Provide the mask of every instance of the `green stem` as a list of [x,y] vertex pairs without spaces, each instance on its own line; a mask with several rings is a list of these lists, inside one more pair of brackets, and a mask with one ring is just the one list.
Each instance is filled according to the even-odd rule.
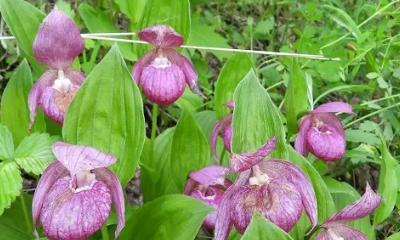
[[106,225],[105,223],[101,229],[102,240],[109,240],[109,235],[108,230]]
[[345,125],[345,128],[347,128],[354,124],[359,122],[370,117],[385,111],[398,106],[400,105],[400,103],[398,103],[393,105],[392,105],[378,110],[366,115],[351,122]]
[[159,110],[159,108],[157,104],[153,104],[152,113],[152,117],[151,115],[152,120],[151,131],[151,136],[150,141],[152,149],[153,149],[154,143],[156,137],[157,129],[157,121]]
[[33,233],[32,224],[31,226],[30,216],[29,218],[30,214],[29,215],[28,211],[26,207],[25,200],[23,194],[25,193],[21,193],[20,200],[22,208],[24,215],[25,221],[27,226],[27,230],[29,233]]
[[360,106],[364,106],[370,104],[370,103],[374,103],[386,100],[397,97],[400,97],[400,94],[394,94],[396,95],[392,95],[377,99],[376,99],[362,103],[361,102]]

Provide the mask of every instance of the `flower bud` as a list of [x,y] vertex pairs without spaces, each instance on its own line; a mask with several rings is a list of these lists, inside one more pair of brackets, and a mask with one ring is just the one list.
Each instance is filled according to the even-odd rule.
[[169,105],[175,102],[183,94],[186,84],[195,92],[199,93],[197,85],[197,74],[192,64],[185,57],[178,53],[175,49],[183,44],[183,38],[175,30],[168,26],[162,25],[157,26],[149,27],[142,30],[138,35],[140,39],[153,45],[154,49],[147,53],[140,59],[136,63],[133,68],[133,78],[141,87],[144,93],[149,100],[160,105],[165,106]]
[[117,237],[124,226],[124,205],[123,192],[117,177],[105,167],[112,165],[117,160],[112,155],[103,153],[93,148],[57,142],[53,146],[53,151],[57,159],[46,170],[40,180],[34,194],[32,211],[34,226],[38,220],[42,224],[45,235],[50,239],[84,239],[89,237],[102,227],[110,212],[112,202],[114,202],[119,219],[116,232]]
[[338,112],[342,112],[352,114],[352,108],[349,104],[341,102],[331,102],[320,106],[301,119],[298,135],[295,142],[295,147],[297,151],[303,155],[307,155],[310,152],[317,157],[325,161],[334,161],[342,158],[345,152],[346,143],[345,138],[344,130],[339,118],[333,113]]

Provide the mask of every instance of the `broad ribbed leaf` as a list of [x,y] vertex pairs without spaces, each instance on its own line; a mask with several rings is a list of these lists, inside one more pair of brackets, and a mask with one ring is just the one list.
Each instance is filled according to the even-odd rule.
[[11,132],[9,131],[7,127],[1,124],[0,125],[0,160],[10,160],[13,158],[14,154],[14,146]]
[[8,208],[18,195],[19,195],[22,188],[22,179],[20,175],[20,172],[16,163],[9,161],[5,161],[0,163],[0,216],[3,213],[5,208]]
[[[110,18],[108,14],[99,9],[94,8],[86,3],[81,3],[78,8],[79,13],[86,26],[91,33],[108,32],[121,32],[121,30],[115,26],[114,22]],[[134,54],[132,44],[128,43],[119,43],[117,44],[120,48],[121,52],[125,58],[132,61],[137,59]],[[110,42],[106,41],[101,42],[106,46],[110,46]]]
[[292,237],[275,225],[268,220],[258,214],[255,214],[252,219],[241,240],[293,240]]
[[15,152],[15,160],[22,169],[29,173],[32,173],[36,175],[40,175],[55,158],[52,151],[52,140],[48,134],[43,134],[35,133],[31,135],[23,139],[23,140],[17,148]]
[[[174,28],[177,32],[183,36],[186,41],[188,40],[190,32],[190,5],[189,0],[148,0],[144,8],[142,15],[136,28],[137,31],[150,26],[163,24],[164,25],[168,25]],[[138,56],[144,55],[142,54],[150,48],[143,46],[137,45],[136,47]]]
[[140,19],[142,13],[147,0],[114,0],[114,1],[119,7],[122,13],[123,13],[130,18],[131,21],[136,22]]
[[216,83],[215,89],[214,108],[217,113],[217,117],[221,118],[231,111],[226,107],[226,103],[233,100],[233,93],[239,82],[245,77],[248,72],[252,69],[253,65],[250,58],[245,54],[236,54],[229,59],[225,64],[222,69],[219,75],[218,79]]
[[127,221],[125,228],[118,239],[123,240],[140,239],[153,240],[169,239],[180,240],[186,240],[195,239],[205,217],[211,210],[211,209],[199,201],[182,195],[168,195],[145,204],[144,206],[133,211],[130,218]]
[[[320,175],[308,161],[294,150],[289,144],[286,144],[284,129],[277,107],[273,103],[266,90],[259,84],[258,80],[253,71],[250,71],[247,75],[239,84],[234,94],[235,108],[233,116],[233,146],[234,152],[246,152],[254,150],[258,147],[265,143],[267,139],[276,136],[278,141],[276,150],[270,154],[274,157],[291,161],[301,168],[305,172],[312,184],[316,195],[318,208],[318,219],[320,223],[328,218],[333,212],[335,208],[332,198]],[[306,229],[304,226],[302,229]]]
[[23,199],[21,195],[14,203],[13,203],[9,209],[5,210],[3,214],[0,217],[0,225],[1,239],[24,240],[30,239],[34,239],[32,226],[32,222],[30,218],[30,215],[25,215],[25,210],[29,214],[31,213],[32,200],[32,196],[27,194],[23,194]]
[[[23,138],[29,135],[28,129],[29,125],[28,95],[32,85],[32,76],[30,68],[26,60],[24,60],[17,68],[11,77],[5,89],[1,99],[1,106],[0,111],[1,123],[8,127],[13,136],[15,145],[18,145]],[[43,116],[40,112],[36,118],[34,130],[45,130],[45,125]]]
[[169,165],[170,172],[169,173],[174,180],[177,188],[183,191],[184,184],[190,171],[197,170],[207,165],[210,160],[210,152],[208,142],[198,124],[191,113],[187,111],[183,111],[180,119],[177,124],[172,141],[171,154]]
[[23,0],[0,0],[0,9],[2,17],[6,23],[10,30],[13,36],[15,36],[18,42],[19,46],[23,51],[25,55],[32,64],[35,64],[35,68],[39,66],[34,59],[32,55],[32,45],[40,24],[45,17],[44,13],[39,10],[35,7],[29,3]]
[[297,132],[298,126],[298,119],[300,114],[305,112],[308,108],[307,87],[307,82],[304,73],[296,60],[293,60],[291,68],[290,77],[286,93],[285,102],[286,114],[289,136]]
[[144,119],[142,101],[138,88],[134,83],[119,51],[115,45],[99,64],[91,72],[69,108],[63,128],[63,136],[65,141],[70,143],[87,145],[95,147],[102,151],[113,154],[118,158],[117,163],[112,168],[119,178],[124,187],[134,174],[137,163],[140,157],[144,141]]
[[[329,190],[333,197],[337,211],[341,210],[341,209],[357,200],[361,197],[359,193],[350,185],[344,182],[340,182],[327,176],[324,180],[329,189]],[[375,239],[375,235],[374,230],[370,223],[370,217],[366,217],[355,221],[349,222],[346,224],[355,228],[368,235],[369,239]]]
[[399,184],[397,180],[396,171],[398,164],[397,160],[393,158],[386,144],[384,137],[378,129],[378,135],[380,135],[381,141],[380,149],[381,155],[381,164],[379,176],[379,180],[378,193],[382,198],[380,206],[375,210],[374,219],[374,225],[379,224],[385,220],[391,215],[396,203],[397,198],[397,194],[395,194],[399,188],[398,186]]

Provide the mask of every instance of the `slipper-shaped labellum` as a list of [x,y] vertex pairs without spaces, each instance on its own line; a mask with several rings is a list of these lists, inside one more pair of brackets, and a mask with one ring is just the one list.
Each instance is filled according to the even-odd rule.
[[33,44],[33,54],[37,61],[47,66],[48,70],[39,78],[32,88],[29,94],[30,128],[34,123],[38,107],[41,106],[46,116],[58,123],[63,124],[64,116],[73,98],[85,79],[84,75],[79,71],[71,69],[70,66],[75,58],[84,50],[84,43],[78,28],[70,17],[55,7],[43,21],[40,27]]
[[[232,129],[232,114],[228,114],[216,123],[213,128],[211,135],[211,149],[212,155],[215,160],[218,160],[217,149],[217,140],[219,135],[222,138],[224,146],[227,151],[231,152]],[[230,101],[226,103],[227,107],[232,110],[234,109],[234,101]]]
[[303,172],[296,166],[288,161],[280,160],[265,160],[266,156],[273,151],[277,140],[273,137],[257,150],[251,153],[233,154],[231,158],[231,168],[236,171],[240,172],[239,178],[225,193],[217,211],[217,218],[215,234],[215,240],[226,240],[233,225],[240,233],[244,233],[249,224],[254,213],[258,212],[285,231],[290,231],[299,219],[304,209],[314,228],[317,224],[317,207],[315,194],[311,184]]
[[158,25],[143,29],[138,35],[140,39],[153,45],[154,49],[147,53],[140,59],[136,63],[133,68],[133,78],[141,87],[144,93],[149,100],[157,104],[165,106],[173,103],[183,94],[186,84],[195,92],[200,94],[197,84],[197,80],[198,76],[191,62],[176,51],[176,48],[182,45],[184,41],[183,37],[176,32],[173,28],[165,25]]
[[[232,184],[225,176],[229,170],[221,166],[209,166],[197,171],[191,172],[188,180],[186,184],[184,192],[185,194],[201,201],[216,210],[221,202],[224,191]],[[215,229],[216,215],[216,211],[208,214],[203,224],[205,228],[211,231]]]
[[114,156],[101,152],[94,148],[57,142],[53,144],[52,148],[57,160],[50,164],[40,179],[34,194],[32,211],[34,226],[39,220],[43,227],[44,233],[49,239],[65,240],[70,239],[85,239],[101,228],[109,215],[113,201],[119,219],[115,234],[117,238],[125,223],[124,212],[125,210],[123,192],[122,188],[118,179],[107,167],[115,163],[116,159]]
[[320,106],[301,119],[299,132],[295,142],[295,147],[298,152],[305,156],[310,152],[321,160],[328,161],[334,161],[342,158],[345,152],[346,143],[344,130],[340,120],[334,113],[339,112],[352,114],[352,106],[343,102],[330,102]]
[[372,213],[379,205],[381,201],[380,196],[373,191],[367,183],[366,191],[363,196],[358,200],[344,208],[340,211],[332,216],[320,226],[325,229],[321,232],[320,232],[316,239],[317,240],[368,240],[368,237],[363,233],[357,230],[352,228],[345,225],[344,222],[357,220],[362,218]]

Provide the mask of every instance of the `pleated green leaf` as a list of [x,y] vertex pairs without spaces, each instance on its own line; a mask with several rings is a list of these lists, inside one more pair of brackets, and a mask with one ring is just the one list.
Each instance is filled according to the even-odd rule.
[[63,128],[63,136],[65,141],[70,143],[88,145],[96,148],[102,151],[114,154],[118,159],[112,168],[119,178],[124,187],[133,176],[143,147],[145,134],[143,108],[141,96],[138,87],[134,84],[129,71],[119,51],[117,46],[114,46],[97,66],[93,70],[88,76],[85,83],[78,92],[73,101],[67,113]]
[[215,88],[214,108],[218,118],[221,118],[231,111],[226,107],[226,103],[233,100],[233,93],[239,83],[253,67],[251,60],[246,54],[236,54],[230,58],[224,65],[219,75]]
[[0,162],[0,216],[4,211],[4,209],[10,207],[11,204],[16,198],[19,195],[22,188],[22,180],[18,166],[15,162],[9,161]]
[[15,160],[22,169],[29,173],[32,173],[36,175],[40,175],[55,158],[53,154],[51,146],[52,144],[52,140],[48,134],[43,134],[35,133],[31,135],[23,139],[23,140],[17,148],[15,152]]
[[7,127],[1,124],[0,125],[0,160],[9,160],[13,158],[14,154],[14,145],[11,132],[9,131]]
[[180,240],[186,240],[195,239],[205,217],[212,210],[210,208],[199,201],[183,195],[167,195],[150,202],[135,210],[134,210],[129,219],[127,219],[126,226],[118,239],[123,240],[140,239],[153,240],[169,239]]
[[[30,68],[26,60],[24,60],[17,68],[11,77],[5,89],[1,99],[1,106],[0,111],[1,123],[8,127],[13,136],[15,145],[18,145],[23,138],[29,135],[28,129],[29,125],[28,95],[32,85],[32,76]],[[37,114],[33,131],[37,130],[41,131],[45,129],[45,123],[41,111]]]
[[255,214],[252,219],[243,236],[240,240],[293,240],[292,237],[278,227],[274,224],[260,215],[259,214]]

